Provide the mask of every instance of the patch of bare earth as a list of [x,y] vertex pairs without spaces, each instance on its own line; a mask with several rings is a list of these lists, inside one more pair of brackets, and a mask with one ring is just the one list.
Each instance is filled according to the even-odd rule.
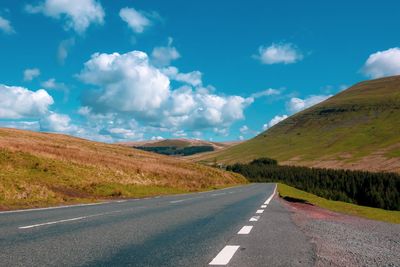
[[357,170],[365,170],[375,172],[381,171],[392,172],[400,173],[400,158],[396,157],[390,158],[384,155],[391,149],[393,149],[399,146],[399,144],[386,148],[378,150],[374,152],[369,155],[356,160],[352,160],[353,156],[348,153],[337,155],[336,154],[334,158],[330,157],[324,158],[318,160],[310,161],[304,161],[299,157],[295,157],[286,161],[281,162],[282,165],[306,166],[310,167],[321,168],[342,169]]
[[314,206],[308,204],[294,203],[281,200],[284,206],[293,212],[292,215],[294,221],[306,235],[310,238],[316,249],[317,261],[315,266],[400,266],[400,225],[374,221],[333,212]]

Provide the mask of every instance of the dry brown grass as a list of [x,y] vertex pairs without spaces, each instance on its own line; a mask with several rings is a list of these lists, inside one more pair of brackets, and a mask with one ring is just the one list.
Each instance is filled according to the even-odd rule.
[[244,178],[237,175],[170,157],[155,154],[117,145],[89,141],[65,135],[33,132],[13,129],[0,129],[0,207],[7,208],[11,207],[44,205],[65,202],[75,201],[81,199],[91,199],[105,197],[133,197],[156,194],[187,192],[227,186],[245,182]]

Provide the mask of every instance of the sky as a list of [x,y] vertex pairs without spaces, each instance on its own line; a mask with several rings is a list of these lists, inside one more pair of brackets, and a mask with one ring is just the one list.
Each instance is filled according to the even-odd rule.
[[380,1],[260,0],[179,1],[149,0],[42,0],[30,1],[0,0],[0,127],[10,127],[38,131],[63,133],[98,141],[113,142],[169,138],[192,138],[219,141],[248,139],[271,127],[289,116],[318,103],[360,81],[400,74],[400,21],[398,17],[400,2],[385,0]]

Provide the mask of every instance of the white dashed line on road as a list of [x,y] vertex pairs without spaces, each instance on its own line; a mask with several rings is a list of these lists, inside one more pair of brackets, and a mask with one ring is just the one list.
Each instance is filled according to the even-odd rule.
[[236,252],[239,248],[241,246],[233,245],[235,246],[229,245],[228,245],[224,247],[219,253],[209,264],[210,265],[227,265]]
[[265,209],[267,206],[268,205],[261,205],[261,208]]
[[216,194],[212,194],[211,196],[215,196],[224,195],[227,193],[214,193]]
[[253,227],[254,226],[243,226],[239,232],[236,234],[244,235],[249,234],[251,231]]
[[251,221],[258,221],[260,218],[260,216],[253,216],[248,220]]
[[258,214],[260,214],[264,212],[264,210],[262,209],[260,209],[255,212]]

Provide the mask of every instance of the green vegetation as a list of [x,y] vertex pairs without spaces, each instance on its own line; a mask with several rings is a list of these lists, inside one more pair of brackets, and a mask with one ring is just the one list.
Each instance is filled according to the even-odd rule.
[[[399,147],[400,141],[400,76],[362,82],[317,105],[296,114],[283,121],[252,139],[248,141],[221,151],[210,153],[197,159],[197,161],[208,163],[216,162],[228,164],[239,162],[248,162],[255,158],[266,157],[274,158],[283,164],[292,165],[319,166],[334,168],[345,168],[371,170],[378,170],[400,172],[399,164],[393,164],[394,159],[400,161]],[[395,148],[398,150],[387,153]],[[391,159],[390,164],[385,161]]]
[[400,224],[400,211],[390,211],[376,208],[366,207],[348,203],[337,201],[328,200],[292,187],[285,184],[279,183],[278,185],[278,189],[280,196],[284,198],[288,197],[302,200],[317,206],[333,211],[350,215],[362,217],[369,219],[377,220],[392,223]]
[[165,146],[137,146],[135,148],[150,152],[152,152],[165,155],[176,156],[186,156],[207,152],[214,151],[214,148],[211,146],[189,146],[185,147]]
[[400,175],[393,173],[376,173],[357,171],[327,169],[289,166],[279,166],[275,160],[269,159],[257,159],[248,164],[241,164],[237,163],[227,167],[227,170],[239,173],[248,178],[250,182],[281,182],[331,200],[342,201],[372,207],[380,208],[390,210],[400,210]]
[[172,157],[168,157],[121,146],[94,142],[63,135],[40,133],[10,129],[0,129],[0,209],[8,209],[34,207],[83,202],[91,202],[106,198],[123,198],[140,197],[200,191],[246,183],[245,179],[239,175],[192,163],[178,160]]

